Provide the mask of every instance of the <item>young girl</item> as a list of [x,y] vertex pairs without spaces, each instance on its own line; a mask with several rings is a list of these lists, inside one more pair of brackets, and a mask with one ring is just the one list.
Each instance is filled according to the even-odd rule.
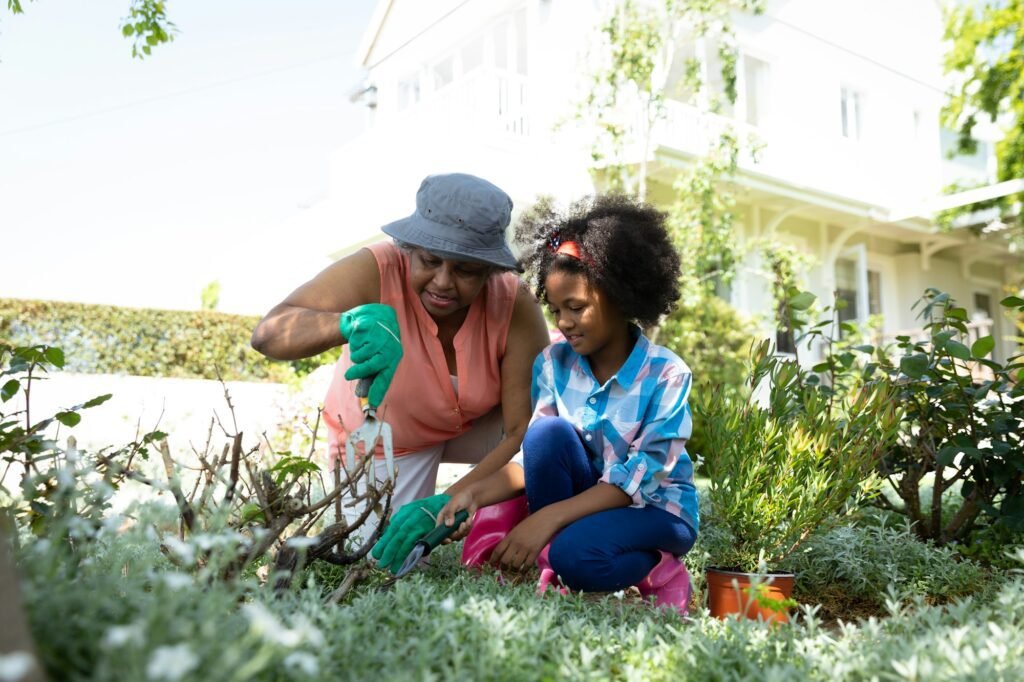
[[525,491],[530,514],[506,535],[491,552],[491,562],[517,570],[532,563],[550,542],[547,560],[567,588],[589,591],[613,591],[640,583],[660,561],[673,561],[692,547],[699,524],[691,461],[684,447],[692,426],[688,397],[692,376],[684,362],[668,349],[651,343],[637,325],[653,325],[679,297],[679,260],[664,226],[664,215],[649,206],[617,195],[579,201],[563,216],[544,203],[520,221],[516,239],[530,250],[522,260],[534,278],[537,296],[547,304],[565,340],[550,345],[534,361],[532,390],[533,414],[520,452],[508,465],[451,497],[438,519],[450,526],[459,508],[474,512]]

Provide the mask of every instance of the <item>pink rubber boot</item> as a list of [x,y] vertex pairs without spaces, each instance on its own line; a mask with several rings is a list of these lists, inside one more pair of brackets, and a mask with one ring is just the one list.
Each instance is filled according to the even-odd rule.
[[493,550],[510,531],[529,514],[525,494],[500,503],[478,509],[474,517],[471,529],[464,541],[461,560],[464,566],[481,566],[488,562]]
[[659,562],[637,586],[641,594],[645,597],[652,595],[656,596],[656,605],[677,609],[683,614],[687,613],[692,588],[689,574],[683,561],[664,551],[660,551],[661,558]]
[[540,571],[540,576],[537,583],[536,594],[540,597],[547,591],[548,586],[562,594],[568,594],[568,589],[561,585],[557,575],[550,564],[549,558],[550,542],[542,550],[538,556],[536,562]]

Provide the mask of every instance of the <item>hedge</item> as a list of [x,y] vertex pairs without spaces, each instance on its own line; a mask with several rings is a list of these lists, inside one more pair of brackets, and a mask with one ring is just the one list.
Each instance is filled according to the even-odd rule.
[[224,380],[261,381],[286,381],[306,374],[322,364],[335,361],[338,349],[313,358],[291,362],[270,361],[250,348],[250,336],[260,317],[209,311],[180,311],[132,308],[103,305],[0,298],[0,337],[18,345],[46,344],[61,347],[65,352],[67,371],[86,373],[107,373],[149,376],[216,379],[218,370]]

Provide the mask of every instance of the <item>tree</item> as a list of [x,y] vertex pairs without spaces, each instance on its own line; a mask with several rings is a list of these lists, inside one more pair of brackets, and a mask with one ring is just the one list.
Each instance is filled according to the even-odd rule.
[[201,296],[201,306],[203,310],[216,310],[219,304],[221,286],[218,280],[214,280],[209,283],[202,289]]
[[[175,35],[178,31],[175,25],[166,17],[166,2],[159,0],[131,0],[128,16],[122,19],[121,32],[124,37],[134,38],[132,49],[132,57],[141,59],[149,55],[155,46],[173,41]],[[20,14],[24,12],[22,0],[7,0],[8,8],[12,14]]]
[[[590,89],[578,108],[577,118],[593,127],[592,159],[606,189],[633,194],[646,200],[648,165],[653,133],[658,122],[666,117],[665,99],[671,96],[695,106],[704,118],[718,113],[723,105],[735,103],[737,51],[732,26],[733,12],[762,12],[763,0],[619,0],[600,29],[601,40],[592,63],[599,64],[592,74]],[[692,297],[683,303],[692,306],[731,277],[737,259],[732,232],[735,199],[725,186],[736,171],[742,143],[730,126],[716,123],[721,135],[673,184],[676,200],[669,208],[670,222],[687,268],[683,290]],[[717,44],[716,54],[721,65],[722,90],[712,92],[705,65],[697,54],[687,57],[681,47],[695,43]],[[635,166],[628,162],[629,156],[639,159]]]
[[[972,154],[978,145],[971,135],[980,118],[985,116],[1002,128],[1005,137],[996,144],[999,181],[1024,177],[1024,0],[1001,0],[979,7],[974,3],[954,4],[947,9],[945,39],[952,42],[945,59],[945,72],[957,74],[957,81],[943,110],[943,123],[959,133],[958,151]],[[1000,202],[1004,209],[1015,199],[1008,197]],[[1024,200],[1024,194],[1018,194],[1015,201]],[[968,210],[982,208],[975,205]]]

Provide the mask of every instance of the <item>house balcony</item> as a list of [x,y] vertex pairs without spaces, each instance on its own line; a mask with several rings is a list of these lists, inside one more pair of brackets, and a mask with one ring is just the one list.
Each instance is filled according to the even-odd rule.
[[419,100],[400,108],[396,105],[393,109],[379,111],[375,126],[387,129],[407,129],[441,131],[463,135],[474,134],[511,141],[529,135],[530,131],[528,80],[520,74],[494,68],[479,68],[438,89],[425,92]]
[[[926,147],[913,140],[905,140],[889,134],[887,138],[853,140],[843,137],[829,126],[809,124],[799,119],[783,120],[778,116],[761,126],[750,125],[734,117],[706,113],[693,105],[673,100],[665,100],[665,116],[654,125],[650,145],[656,173],[659,162],[675,157],[696,158],[705,156],[724,132],[730,130],[735,134],[743,150],[740,160],[740,169],[798,188],[825,193],[876,206],[893,206],[937,195],[941,184],[939,160]],[[639,160],[639,145],[633,152]],[[643,128],[634,125],[634,132]]]

